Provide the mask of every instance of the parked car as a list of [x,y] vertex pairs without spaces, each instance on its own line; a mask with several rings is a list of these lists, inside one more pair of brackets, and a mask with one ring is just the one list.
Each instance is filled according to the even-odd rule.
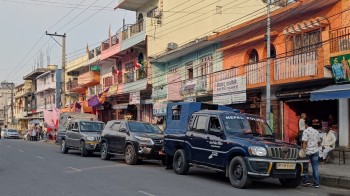
[[125,155],[125,162],[130,165],[138,164],[138,160],[149,159],[166,160],[163,151],[163,134],[160,129],[156,126],[148,123],[135,121],[123,121],[113,120],[109,121],[102,132],[101,145],[101,159],[108,160],[111,156],[118,155]]
[[278,178],[281,184],[287,187],[296,187],[300,185],[302,178],[307,173],[304,169],[309,162],[301,152],[299,146],[286,143],[274,138],[274,134],[263,118],[255,115],[245,114],[232,110],[220,111],[218,105],[216,108],[212,106],[208,107],[200,103],[170,103],[167,107],[167,126],[165,130],[165,137],[164,148],[167,156],[167,160],[172,160],[171,164],[174,168],[176,174],[182,175],[187,174],[191,166],[206,168],[216,171],[225,173],[230,180],[232,186],[238,188],[247,188],[253,180],[261,180],[267,178]]
[[64,154],[68,153],[68,150],[71,149],[79,150],[82,157],[88,156],[95,152],[100,151],[101,133],[104,127],[104,123],[100,121],[92,121],[75,119],[69,122],[68,130],[64,134],[60,139],[61,150]]
[[17,130],[13,129],[5,129],[4,132],[4,138],[11,139],[9,138],[19,139],[20,137],[20,136]]

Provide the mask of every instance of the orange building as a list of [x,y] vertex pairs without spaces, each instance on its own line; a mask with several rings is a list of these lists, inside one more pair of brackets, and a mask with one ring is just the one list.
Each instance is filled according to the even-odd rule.
[[[312,119],[319,119],[321,125],[326,125],[329,115],[335,116],[334,130],[343,130],[340,134],[346,138],[339,140],[340,144],[349,146],[349,98],[320,101],[310,101],[310,95],[313,91],[335,83],[332,74],[332,58],[350,54],[350,0],[300,0],[271,12],[271,64],[270,68],[271,76],[271,98],[273,126],[277,136],[289,142],[293,142],[299,130],[298,125],[298,116],[304,112]],[[259,114],[265,117],[266,61],[267,57],[266,46],[266,15],[264,15],[213,35],[208,40],[221,41],[221,47],[217,50],[222,52],[223,71],[235,72],[235,76],[245,76],[247,100],[245,104],[237,104],[233,106],[247,112]],[[350,80],[346,76],[344,80]]]

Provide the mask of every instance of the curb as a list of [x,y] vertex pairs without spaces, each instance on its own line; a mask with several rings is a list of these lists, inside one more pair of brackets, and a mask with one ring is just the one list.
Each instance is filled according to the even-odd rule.
[[[325,186],[337,188],[350,189],[350,178],[348,177],[332,176],[328,175],[324,175],[320,174],[320,184]],[[310,182],[311,181],[313,180],[312,175],[309,175]]]

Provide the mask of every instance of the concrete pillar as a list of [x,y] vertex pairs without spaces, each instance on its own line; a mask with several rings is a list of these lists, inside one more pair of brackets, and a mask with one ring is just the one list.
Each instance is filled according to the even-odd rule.
[[338,125],[339,133],[339,146],[349,146],[349,99],[339,99],[338,109],[339,115],[339,127]]

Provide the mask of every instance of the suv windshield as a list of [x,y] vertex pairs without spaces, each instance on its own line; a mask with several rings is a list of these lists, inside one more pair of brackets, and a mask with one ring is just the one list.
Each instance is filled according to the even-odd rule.
[[246,117],[248,121],[252,131],[259,134],[259,135],[264,136],[273,136],[273,132],[268,125],[265,120],[259,117],[252,116],[248,116]]
[[8,130],[6,131],[8,132],[18,132],[15,130],[10,129]]
[[103,130],[104,126],[104,124],[103,123],[93,122],[80,122],[80,130],[83,132],[101,132]]
[[150,125],[152,124],[137,122],[129,122],[129,127],[131,132],[142,133],[161,133],[160,129],[155,127],[155,126]]
[[229,135],[236,133],[250,133],[251,131],[249,124],[247,120],[244,116],[237,114],[226,114],[228,115],[224,115],[223,119],[225,128],[226,129],[226,133]]

